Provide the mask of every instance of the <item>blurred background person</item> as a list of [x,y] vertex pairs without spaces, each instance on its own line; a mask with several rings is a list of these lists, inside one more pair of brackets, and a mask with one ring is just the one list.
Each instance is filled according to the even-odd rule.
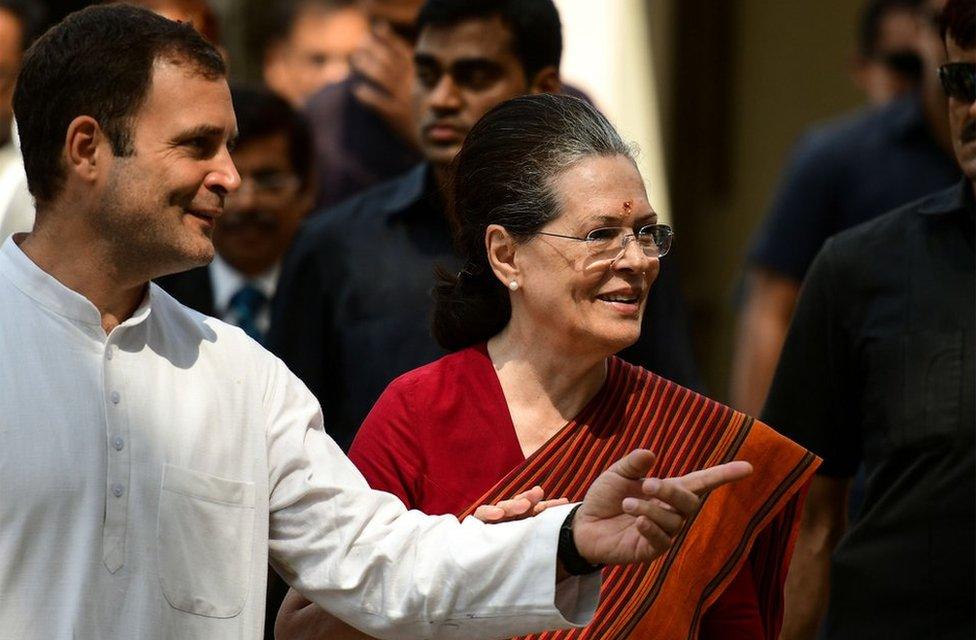
[[863,6],[857,31],[857,51],[854,57],[854,79],[871,104],[882,104],[897,96],[917,89],[922,77],[922,63],[916,43],[920,26],[919,8],[925,5],[925,0],[871,0]]
[[423,0],[360,0],[359,4],[368,22],[368,34],[350,58],[352,74],[347,80],[326,87],[307,100],[306,113],[312,125],[315,145],[318,182],[317,209],[335,204],[381,181],[403,173],[421,160],[413,121],[411,98],[414,74],[413,63],[413,46],[416,35],[415,21]]
[[[269,346],[303,379],[330,414],[328,433],[344,448],[348,448],[360,424],[386,386],[399,375],[445,354],[429,332],[435,266],[455,271],[460,267],[453,242],[453,222],[445,204],[449,200],[451,165],[470,128],[492,107],[518,95],[558,91],[561,36],[558,13],[550,0],[428,0],[420,15],[420,36],[415,53],[417,129],[426,161],[403,174],[310,219],[300,232],[287,259],[275,303]],[[693,389],[700,386],[674,272],[668,267],[652,293],[645,322],[652,326],[639,343],[623,354],[625,358]]]
[[[865,109],[813,129],[797,143],[770,209],[748,253],[744,300],[739,313],[737,335],[730,382],[732,405],[755,416],[762,408],[805,272],[827,237],[954,182],[960,177],[957,165],[953,162],[945,114],[945,105],[937,74],[944,55],[931,15],[940,2],[932,1],[918,4],[913,49],[923,64],[919,88],[878,107]],[[905,2],[888,2],[902,12]]]
[[[825,460],[810,488],[788,580],[783,640],[812,640],[823,618],[822,635],[829,640],[864,638],[911,638],[968,639],[976,637],[976,436],[974,406],[976,399],[976,259],[976,4],[970,0],[948,0],[943,16],[945,47],[949,60],[939,69],[948,101],[951,140],[963,177],[952,186],[832,237],[818,254],[805,281],[762,418],[811,449]],[[853,475],[862,463],[867,472],[863,509],[848,525],[847,504]]]
[[24,52],[32,41],[39,33],[44,23],[44,7],[33,0],[0,0],[0,242],[13,233],[32,230],[34,218],[34,202],[28,190],[12,109],[12,96]]
[[269,5],[268,28],[263,38],[262,74],[265,84],[298,108],[302,108],[310,96],[325,86],[345,80],[351,72],[351,56],[367,35],[368,25],[364,14],[353,0],[276,0]]
[[240,189],[226,197],[224,213],[217,220],[214,234],[215,258],[209,265],[161,278],[156,282],[185,305],[238,326],[259,342],[263,342],[270,320],[270,303],[276,289],[281,260],[302,220],[310,209],[314,190],[311,145],[306,121],[285,101],[267,89],[233,86],[232,95],[240,135],[231,156],[243,181]]
[[[220,47],[221,43],[221,31],[219,19],[207,0],[123,0],[126,3],[144,7],[172,20],[191,23],[196,30],[214,45]],[[220,49],[225,59],[228,57],[225,50]]]

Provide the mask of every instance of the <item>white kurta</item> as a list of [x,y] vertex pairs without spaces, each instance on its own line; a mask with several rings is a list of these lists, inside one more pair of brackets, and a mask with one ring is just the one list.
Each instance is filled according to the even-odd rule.
[[599,576],[554,585],[557,531],[569,507],[552,509],[535,519],[495,526],[409,512],[391,495],[372,491],[322,428],[321,412],[311,393],[282,364],[236,328],[186,309],[153,284],[137,313],[106,336],[94,305],[38,268],[9,238],[0,249],[0,638],[159,639],[261,638],[268,558],[302,592],[339,617],[379,637],[501,637],[587,622],[596,606]]

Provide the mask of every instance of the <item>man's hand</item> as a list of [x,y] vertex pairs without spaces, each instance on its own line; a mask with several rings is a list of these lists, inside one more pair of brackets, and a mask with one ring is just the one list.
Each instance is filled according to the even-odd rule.
[[351,56],[350,63],[354,73],[360,77],[353,89],[354,96],[361,103],[380,115],[398,136],[415,148],[419,146],[419,139],[412,106],[412,93],[415,74],[413,62],[413,51],[410,44],[394,33],[386,23],[379,23],[372,28],[365,41]]
[[752,465],[743,461],[736,461],[693,472],[681,477],[664,479],[646,477],[656,456],[648,450],[635,450],[598,477],[588,491],[573,523],[574,539],[579,553],[591,564],[622,564],[651,561],[666,552],[688,519],[697,513],[704,494],[724,484],[744,478],[752,473]]
[[527,491],[519,494],[510,499],[501,501],[493,505],[481,505],[473,512],[473,516],[486,523],[497,523],[523,519],[527,517],[538,515],[549,507],[568,503],[567,498],[544,500],[544,490],[539,486],[535,486]]

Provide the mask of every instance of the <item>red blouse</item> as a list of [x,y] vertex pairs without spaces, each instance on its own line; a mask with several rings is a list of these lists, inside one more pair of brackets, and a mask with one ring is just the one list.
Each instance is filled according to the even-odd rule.
[[[348,454],[373,488],[397,495],[407,507],[435,515],[461,512],[480,498],[510,471],[525,461],[500,383],[485,346],[481,345],[454,353],[405,374],[392,382],[379,399],[363,423]],[[764,638],[750,563],[746,562],[737,576],[703,617],[700,637],[734,640]]]

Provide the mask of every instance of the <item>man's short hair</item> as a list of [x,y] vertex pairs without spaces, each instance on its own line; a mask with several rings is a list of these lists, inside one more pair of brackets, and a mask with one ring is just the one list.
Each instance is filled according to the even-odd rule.
[[220,53],[190,25],[168,20],[148,10],[121,4],[92,6],[70,15],[39,38],[27,52],[14,92],[13,105],[18,125],[29,190],[39,202],[48,202],[56,197],[63,185],[66,173],[61,158],[67,129],[72,120],[85,114],[94,118],[105,133],[116,156],[132,155],[132,119],[143,103],[151,85],[154,64],[160,57],[181,65],[211,80],[226,76],[226,68]]
[[270,48],[289,39],[298,20],[309,10],[316,9],[323,11],[333,11],[355,6],[355,0],[270,0],[264,10],[264,19],[255,25],[259,28],[254,32],[252,40],[263,55],[267,55]]
[[858,40],[858,50],[861,56],[867,59],[875,59],[880,53],[878,49],[883,21],[890,14],[897,11],[912,12],[919,12],[927,0],[869,0],[862,8],[857,34]]
[[26,50],[44,28],[46,11],[44,5],[36,0],[0,0],[0,9],[9,12],[20,22],[22,35],[21,42],[22,49]]
[[428,0],[421,9],[417,21],[417,33],[431,26],[452,26],[466,20],[499,17],[512,33],[514,52],[518,58],[527,78],[531,80],[537,72],[549,66],[559,67],[562,49],[561,25],[558,12],[552,0]]
[[255,140],[278,134],[284,134],[288,142],[288,155],[291,166],[300,179],[303,189],[308,187],[311,181],[314,152],[309,125],[304,117],[285,100],[269,90],[251,86],[234,85],[230,88],[238,126],[238,136],[237,143],[238,149]]
[[939,17],[940,35],[945,43],[947,34],[961,49],[971,49],[976,47],[976,3],[972,0],[947,0]]

